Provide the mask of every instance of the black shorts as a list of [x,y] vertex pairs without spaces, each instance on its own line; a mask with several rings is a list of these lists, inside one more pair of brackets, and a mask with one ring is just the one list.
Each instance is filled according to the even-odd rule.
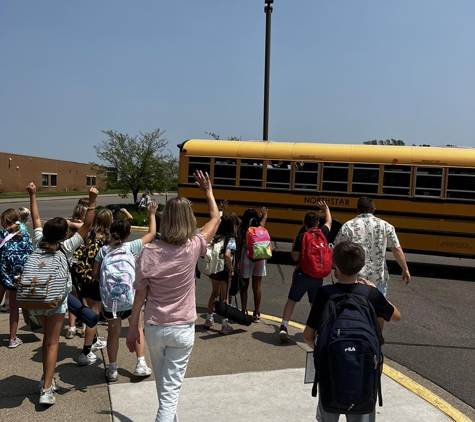
[[78,283],[80,290],[81,288],[81,293],[82,297],[90,299],[96,301],[100,302],[101,300],[99,282],[94,281],[90,283]]
[[[117,314],[117,318],[119,318],[122,320],[129,319],[132,313],[132,310],[126,310],[124,311],[118,311]],[[104,310],[103,312],[104,316],[107,320],[112,320],[114,319],[113,314],[114,313],[110,312]]]

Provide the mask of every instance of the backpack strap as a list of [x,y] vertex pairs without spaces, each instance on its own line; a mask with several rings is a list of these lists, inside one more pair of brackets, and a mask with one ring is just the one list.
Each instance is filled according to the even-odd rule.
[[17,234],[20,232],[18,231],[11,233],[3,239],[4,240],[0,243],[0,247],[1,249],[4,245],[6,243]]

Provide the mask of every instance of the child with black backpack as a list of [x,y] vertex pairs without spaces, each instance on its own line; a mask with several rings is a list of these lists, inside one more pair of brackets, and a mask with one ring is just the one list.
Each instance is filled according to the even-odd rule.
[[[71,288],[71,277],[69,271],[69,262],[73,253],[83,242],[87,235],[93,219],[98,189],[90,188],[88,205],[84,223],[72,237],[68,238],[68,225],[66,219],[59,217],[51,219],[42,227],[36,200],[36,186],[31,182],[27,188],[30,198],[31,216],[34,230],[33,239],[35,250],[26,263],[21,281],[18,290],[18,299],[20,306],[30,309],[34,309],[32,313],[36,315],[43,328],[42,358],[44,380],[40,382],[40,404],[51,405],[55,404],[55,398],[53,394],[57,389],[53,378],[57,359],[60,334],[68,304],[67,296]],[[58,301],[42,303],[38,296],[43,290],[39,282],[46,271],[50,274],[46,280],[47,290],[45,301],[50,298],[51,292],[61,292]],[[30,294],[36,290],[39,294]]]
[[318,214],[312,211],[307,212],[304,218],[304,226],[300,231],[293,245],[291,255],[293,260],[298,262],[292,276],[292,282],[287,301],[284,308],[282,321],[279,332],[279,337],[281,342],[289,342],[288,329],[288,323],[294,310],[295,306],[307,292],[310,306],[312,306],[318,288],[323,285],[323,279],[331,272],[332,256],[327,240],[329,234],[332,226],[332,218],[328,205],[324,202],[319,201],[317,204],[321,211],[325,212],[325,223],[319,228],[319,218]]
[[317,413],[317,422],[337,422],[341,413],[345,414],[348,422],[374,422],[377,397],[379,395],[379,404],[382,405],[380,382],[382,367],[382,359],[381,348],[383,341],[377,318],[396,322],[400,320],[401,314],[379,291],[371,282],[363,279],[357,280],[357,274],[365,263],[365,252],[361,246],[349,241],[345,241],[338,244],[333,251],[333,262],[337,283],[319,288],[303,334],[306,344],[314,350],[314,356],[316,375],[312,394],[316,396],[316,388],[318,383],[319,399]]

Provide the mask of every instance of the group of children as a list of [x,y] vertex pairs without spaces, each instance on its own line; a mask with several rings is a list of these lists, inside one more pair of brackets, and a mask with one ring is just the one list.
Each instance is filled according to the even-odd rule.
[[[157,233],[155,215],[157,208],[155,201],[151,202],[148,208],[150,222],[148,232],[140,239],[127,242],[132,230],[126,212],[125,219],[114,220],[112,212],[108,209],[96,210],[95,204],[98,191],[94,188],[90,189],[88,198],[80,200],[74,211],[71,219],[57,217],[49,220],[42,226],[36,200],[36,186],[31,182],[27,188],[30,198],[30,208],[34,235],[30,237],[25,223],[30,213],[27,209],[8,209],[1,214],[1,222],[3,229],[0,233],[0,241],[3,247],[9,241],[8,249],[16,250],[20,244],[31,245],[16,267],[9,266],[5,273],[14,273],[15,283],[8,283],[4,273],[0,279],[0,303],[5,291],[9,291],[9,299],[4,306],[10,313],[10,348],[16,348],[23,343],[16,335],[19,318],[19,307],[16,300],[16,292],[24,264],[35,248],[46,254],[65,253],[70,265],[70,273],[65,294],[60,304],[53,309],[42,309],[30,310],[30,315],[36,316],[41,324],[43,333],[42,353],[43,375],[40,385],[40,404],[51,405],[55,403],[54,391],[58,390],[53,377],[57,359],[60,336],[66,311],[68,310],[68,293],[74,294],[99,315],[102,305],[101,288],[107,290],[101,277],[101,263],[111,251],[126,248],[134,261],[143,245],[153,241]],[[98,339],[95,327],[85,327],[83,349],[77,360],[79,367],[96,362],[97,358],[94,352],[107,346],[109,365],[105,374],[109,381],[116,381],[118,377],[117,366],[121,321],[130,317],[132,303],[113,313],[106,308],[104,314],[108,324],[107,342]],[[144,342],[143,337],[136,347],[137,361],[134,375],[144,377],[151,374],[144,357]],[[70,312],[70,324],[65,338],[74,337],[76,328],[74,315]],[[0,251],[0,264],[7,261]],[[20,261],[19,254],[15,258]],[[23,217],[21,222],[20,211]]]
[[[68,281],[68,294],[75,285],[76,295],[98,314],[102,309],[101,285],[104,269],[102,263],[113,250],[122,249],[136,257],[144,245],[153,241],[157,232],[155,215],[157,208],[155,201],[151,201],[148,210],[150,220],[148,233],[139,239],[127,243],[131,230],[128,218],[115,220],[111,210],[105,209],[95,212],[95,203],[98,191],[91,187],[87,200],[79,201],[70,220],[59,217],[51,219],[42,226],[36,201],[36,187],[32,182],[27,188],[30,198],[31,217],[34,231],[31,239],[25,224],[30,214],[28,209],[8,209],[1,214],[0,248],[8,241],[24,245],[29,243],[47,253],[56,253],[60,248],[72,263],[71,272],[74,282]],[[266,260],[250,260],[246,254],[246,230],[253,224],[264,226],[267,219],[267,209],[262,207],[260,217],[256,210],[250,208],[239,218],[234,212],[222,215],[220,225],[211,243],[223,242],[224,269],[219,273],[210,275],[212,290],[209,300],[205,328],[209,329],[214,325],[213,304],[219,297],[228,304],[230,281],[236,271],[240,271],[244,284],[240,293],[243,312],[247,312],[247,292],[251,278],[254,297],[253,323],[260,321],[261,288],[262,277],[266,275]],[[312,306],[304,333],[304,340],[313,350],[318,331],[322,325],[322,312],[330,298],[322,286],[323,280],[310,277],[297,266],[284,312],[279,334],[281,341],[288,341],[287,326],[296,304],[306,293]],[[58,390],[53,378],[57,358],[60,334],[67,309],[67,295],[55,309],[30,311],[40,320],[44,333],[42,348],[43,378],[40,384],[40,403],[50,405],[55,403],[53,392]],[[107,343],[97,338],[96,328],[85,328],[83,349],[77,360],[78,365],[82,366],[94,363],[98,359],[94,352],[106,346],[110,363],[106,372],[107,379],[112,382],[118,379],[117,362],[121,322],[131,316],[131,307],[127,308],[106,307],[104,313],[108,323]],[[357,277],[365,262],[365,253],[362,247],[350,241],[338,243],[333,252],[333,264],[336,281],[335,286],[343,294],[354,292],[358,283],[374,285],[366,280]],[[0,300],[7,291],[10,297],[5,300],[2,311],[10,309],[10,348],[16,348],[23,343],[16,335],[18,327],[19,315],[15,284],[9,286],[2,277],[0,288]],[[390,321],[398,321],[402,315],[377,289],[372,289],[368,297],[377,317]],[[318,213],[308,211],[304,220],[304,226],[295,241],[292,250],[292,258],[297,262],[301,257],[303,238],[306,232],[318,226]],[[145,361],[143,332],[140,328],[140,340],[136,345],[137,363],[134,374],[138,376],[148,376],[151,372]],[[319,228],[326,239],[333,225],[330,210],[325,203],[319,201],[318,206],[325,215],[325,223]],[[338,420],[338,414],[325,412],[320,400],[318,408],[317,420],[329,422]],[[70,323],[66,338],[74,338],[76,327],[74,318],[70,313]],[[351,420],[374,421],[375,417],[373,412]],[[225,318],[220,333],[227,334],[233,330]],[[227,208],[227,200],[220,204],[221,214]],[[17,281],[20,274],[15,274]]]
[[[204,325],[204,329],[210,329],[214,324],[213,305],[218,298],[229,305],[229,295],[232,277],[238,272],[243,281],[243,285],[240,292],[242,311],[247,314],[247,303],[248,289],[252,279],[252,285],[254,300],[254,309],[252,318],[254,323],[260,323],[261,289],[262,277],[266,276],[266,260],[251,260],[246,254],[246,232],[251,225],[264,227],[267,220],[267,208],[262,207],[260,216],[254,208],[247,209],[240,218],[233,212],[222,214],[228,205],[228,200],[220,203],[219,210],[222,215],[220,224],[216,234],[211,241],[211,245],[221,242],[223,243],[223,250],[224,270],[209,276],[212,286],[212,291],[208,303],[206,320]],[[221,334],[226,335],[233,331],[226,317],[222,322]]]

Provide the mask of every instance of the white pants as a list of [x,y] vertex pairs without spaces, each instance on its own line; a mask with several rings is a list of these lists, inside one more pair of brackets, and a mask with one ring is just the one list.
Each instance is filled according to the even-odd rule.
[[185,374],[189,358],[193,347],[195,335],[195,327],[193,322],[189,324],[167,326],[145,325],[145,337],[151,357],[151,361],[155,378],[159,404],[155,421],[158,422],[178,422],[176,414],[178,401],[178,396]]

